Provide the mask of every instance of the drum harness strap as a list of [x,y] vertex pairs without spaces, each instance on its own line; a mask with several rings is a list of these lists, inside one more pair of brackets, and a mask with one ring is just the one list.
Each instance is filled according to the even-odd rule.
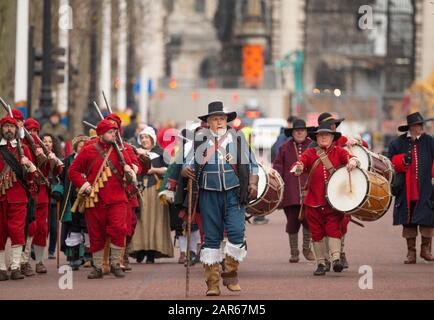
[[327,153],[323,151],[320,147],[316,147],[316,153],[319,157],[327,171],[332,175],[336,170],[333,165],[329,158],[328,159]]
[[[314,172],[318,166],[320,162],[322,162],[324,166],[329,172],[331,174],[336,170],[327,155],[320,147],[316,147],[316,154],[317,154],[319,158],[315,161],[310,171],[305,185],[302,192],[301,193],[300,205],[301,203],[298,220],[303,221],[305,217],[305,207],[304,202],[307,195],[311,180],[312,177]],[[296,151],[297,157],[298,160],[298,154]],[[294,146],[295,148],[295,143]]]

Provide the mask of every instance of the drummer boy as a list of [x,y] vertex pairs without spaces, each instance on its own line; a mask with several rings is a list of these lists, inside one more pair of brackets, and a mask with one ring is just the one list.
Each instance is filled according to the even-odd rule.
[[318,147],[308,149],[300,156],[299,161],[294,164],[290,171],[295,175],[298,176],[305,172],[311,175],[308,188],[308,193],[304,202],[306,209],[306,218],[311,232],[314,250],[317,261],[317,269],[314,273],[315,276],[326,275],[325,259],[326,249],[324,237],[329,237],[329,242],[330,256],[332,260],[333,270],[340,273],[344,268],[340,260],[341,240],[343,234],[342,225],[344,214],[334,209],[327,203],[326,196],[326,184],[329,178],[334,171],[343,165],[346,165],[349,172],[360,165],[360,161],[355,157],[342,148],[333,143],[341,137],[341,133],[334,131],[329,122],[321,122],[316,131],[309,134],[311,138],[317,142]]

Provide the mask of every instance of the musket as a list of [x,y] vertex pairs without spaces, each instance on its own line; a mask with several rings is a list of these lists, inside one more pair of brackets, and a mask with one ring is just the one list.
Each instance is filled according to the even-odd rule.
[[[122,167],[123,168],[125,167],[126,163],[125,159],[117,143],[113,141],[113,146],[117,154]],[[102,121],[105,117],[103,116],[97,103],[94,100],[93,104],[97,111]],[[141,199],[142,201],[142,196],[137,186],[137,181],[133,181],[134,188],[138,195]],[[91,128],[96,129],[96,126],[86,121],[82,122],[87,126]],[[104,94],[104,98],[105,100],[105,96]],[[132,177],[131,174],[130,177]],[[118,133],[119,135],[119,130]]]
[[[45,144],[42,140],[38,135],[35,135],[39,145],[37,145],[34,139],[34,138],[24,126],[22,128],[24,132],[25,137],[29,143],[31,148],[34,153],[36,153],[36,148],[41,147],[44,153],[44,154],[39,155],[46,160],[50,152]],[[0,96],[0,101],[2,105],[9,114],[13,117],[12,112],[12,111],[9,112],[10,107]],[[58,158],[56,156],[58,162],[60,166],[64,166],[63,162]]]
[[[13,118],[13,114],[10,105],[6,104],[6,102],[0,96],[0,102],[4,108],[5,108],[9,115]],[[21,159],[22,158],[26,155],[24,155],[24,150],[22,145],[21,140],[20,138],[17,138],[17,143],[18,151]]]
[[[139,154],[138,149],[138,148],[130,144],[135,153],[138,157],[142,157],[146,158],[141,160],[145,163],[146,163],[150,161],[149,157],[148,157],[144,155]],[[83,125],[84,124],[90,128],[95,129],[96,131],[96,126],[86,121],[83,121]]]
[[[31,148],[34,154],[35,153],[36,155],[36,150],[38,147],[35,142],[34,138],[33,137],[24,126],[22,127],[24,132],[25,137],[29,143]],[[40,154],[39,157],[41,157],[44,162],[47,158],[47,157],[44,150],[44,153]]]
[[93,104],[97,112],[101,119],[102,120],[104,120],[104,117],[98,105],[94,100],[93,103]]
[[186,276],[186,288],[185,297],[187,298],[189,294],[189,286],[190,266],[190,253],[191,233],[192,213],[193,207],[192,209],[193,203],[193,183],[192,179],[188,179],[188,211],[187,232],[187,255]]
[[[130,175],[130,180],[135,192],[142,202],[144,202],[144,200],[142,194],[141,194],[137,184],[138,184],[137,180],[132,174],[128,173],[129,177]],[[119,147],[116,142],[112,142],[113,146],[118,156],[118,158],[123,169],[126,165],[126,162],[124,156],[121,151]]]
[[[21,139],[19,137],[15,140],[17,140],[17,146],[20,158],[21,160],[24,156],[25,157],[24,151]],[[2,105],[6,110],[11,117],[14,118],[13,115],[12,110],[9,104],[7,104],[0,96],[0,102]],[[43,179],[47,186],[49,185],[49,181],[48,180],[37,166],[35,166],[38,173]]]
[[[36,153],[36,150],[37,146],[35,142],[33,137],[23,125],[22,127],[25,137],[29,143],[31,148],[34,153]],[[8,114],[12,117],[13,117],[13,115],[11,111],[9,113],[10,105],[8,104],[0,97],[0,101],[2,105]],[[45,154],[41,154],[40,156],[44,159],[42,160],[46,160],[47,156],[46,158]]]
[[[111,106],[109,104],[105,94],[103,90],[102,92],[103,98],[105,102],[107,108],[110,114],[114,113],[113,112]],[[120,133],[119,129],[117,133],[119,141],[121,144],[123,150],[125,148],[123,140],[120,134]]]
[[98,128],[94,125],[86,121],[83,121],[83,125],[84,124],[90,128],[93,129],[97,130],[95,129]]
[[102,91],[103,98],[107,107],[107,108],[109,112],[109,113],[113,113],[111,108],[109,104],[104,91]]
[[[42,148],[46,157],[48,157],[48,156],[50,152],[45,144],[42,140],[38,135],[35,135],[41,148]],[[64,167],[64,163],[56,156],[56,162],[57,162],[59,166]],[[26,133],[26,131],[33,140],[33,137],[28,133],[27,129],[24,128],[24,132]]]

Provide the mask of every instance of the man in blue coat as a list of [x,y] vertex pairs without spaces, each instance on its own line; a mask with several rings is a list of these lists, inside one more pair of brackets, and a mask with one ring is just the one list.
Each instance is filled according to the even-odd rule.
[[241,131],[236,131],[226,125],[237,117],[236,112],[224,112],[223,102],[214,102],[208,105],[208,114],[200,117],[201,120],[209,124],[209,129],[204,129],[196,133],[194,147],[188,155],[182,172],[183,176],[194,180],[199,191],[198,206],[201,216],[204,235],[204,244],[200,256],[201,262],[205,265],[206,281],[208,288],[206,295],[211,296],[220,295],[219,282],[220,272],[219,268],[222,261],[220,246],[226,232],[228,239],[225,246],[224,271],[222,275],[224,285],[231,291],[240,291],[237,274],[239,263],[246,257],[247,251],[244,239],[245,225],[245,205],[257,197],[259,181],[257,163]]
[[432,170],[434,154],[434,138],[424,132],[424,123],[430,120],[425,120],[418,111],[407,116],[407,125],[400,126],[398,130],[404,133],[391,142],[389,148],[389,157],[393,164],[397,174],[395,179],[393,192],[396,196],[394,210],[393,225],[403,225],[403,237],[406,239],[408,251],[407,258],[404,262],[406,264],[416,264],[416,238],[419,230],[421,234],[421,248],[420,257],[428,261],[433,261],[431,253],[431,244],[434,228],[434,218],[432,174]]

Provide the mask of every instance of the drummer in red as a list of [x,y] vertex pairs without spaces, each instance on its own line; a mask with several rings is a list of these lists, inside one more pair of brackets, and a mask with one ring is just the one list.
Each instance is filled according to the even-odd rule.
[[[361,145],[366,148],[369,148],[367,142],[361,139],[357,138],[352,138],[347,136],[341,135],[341,137],[336,140],[335,144],[340,147],[349,146]],[[318,124],[325,122],[330,123],[332,131],[335,131],[345,119],[343,118],[335,118],[331,113],[325,112],[319,115],[318,120]],[[342,221],[343,235],[341,242],[341,262],[344,267],[344,269],[349,267],[348,263],[344,249],[345,235],[347,234],[348,226],[350,219],[350,215],[345,215]],[[326,260],[326,264],[328,271],[330,268],[329,258],[327,255]],[[326,238],[326,246],[328,249],[328,242]],[[313,145],[309,146],[313,148]]]
[[309,185],[308,193],[304,202],[306,209],[306,217],[312,237],[313,245],[318,266],[314,274],[318,276],[325,275],[326,271],[325,260],[326,250],[325,237],[329,238],[330,255],[333,262],[333,271],[340,272],[344,269],[340,259],[341,243],[341,239],[343,235],[342,224],[344,214],[333,209],[326,201],[326,184],[333,171],[345,164],[350,171],[360,165],[359,160],[340,147],[333,143],[341,137],[341,133],[334,131],[331,126],[331,122],[322,122],[315,132],[311,133],[311,138],[317,142],[318,146],[305,151],[291,169],[292,173],[297,176],[301,175],[304,171],[312,174],[311,181],[316,182]]

